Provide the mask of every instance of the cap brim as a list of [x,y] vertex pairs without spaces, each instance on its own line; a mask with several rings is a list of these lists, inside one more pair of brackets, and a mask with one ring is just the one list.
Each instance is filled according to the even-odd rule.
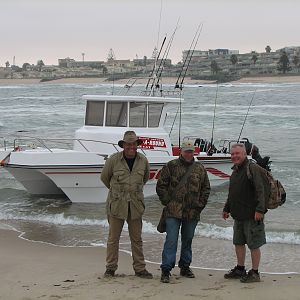
[[181,148],[181,151],[185,152],[186,151],[195,151],[195,150],[194,146],[193,148],[191,147],[187,147],[189,148]]

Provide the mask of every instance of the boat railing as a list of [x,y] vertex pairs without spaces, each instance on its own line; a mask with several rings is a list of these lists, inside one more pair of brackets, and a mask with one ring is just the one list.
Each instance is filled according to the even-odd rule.
[[[213,147],[217,153],[230,153],[231,146],[236,143],[237,143],[237,141],[233,139],[222,139],[214,141],[213,146]],[[197,146],[202,150],[200,151],[206,152],[211,146],[211,140],[203,138],[198,137],[200,136],[196,136],[192,135],[194,136],[185,136],[184,135],[183,140],[189,140],[193,141],[195,146]],[[240,141],[240,143],[244,143],[244,141]]]
[[[120,148],[119,148],[118,144],[110,142],[90,139],[86,139],[66,138],[62,139],[58,138],[53,139],[51,138],[43,138],[28,136],[22,136],[14,139],[13,142],[13,147],[14,151],[19,151],[27,149],[36,149],[40,147],[50,152],[54,152],[54,147],[58,147],[58,145],[62,145],[67,146],[68,151],[73,149],[74,142],[78,142],[81,147],[87,152],[96,152],[94,151],[90,151],[85,142],[89,142],[96,143],[106,145],[111,145],[115,152],[120,152]],[[172,155],[166,150],[147,149],[139,148],[140,152],[141,151],[146,157],[147,155],[146,151],[157,152],[164,152],[168,157]],[[107,153],[103,154],[99,153],[98,154],[106,158],[108,155]],[[7,140],[4,139],[5,143],[7,148]],[[55,146],[51,146],[51,144]]]
[[[74,142],[78,142],[86,152],[91,152],[86,146],[83,142],[91,142],[95,143],[108,144],[112,145],[115,149],[117,151],[118,149],[116,144],[108,142],[96,140],[81,139],[69,138],[62,138],[64,139],[56,138],[43,138],[28,136],[21,136],[23,137],[18,137],[13,140],[13,148],[16,150],[24,148],[30,148],[35,149],[39,147],[41,147],[49,151],[49,152],[53,152],[53,148],[59,146],[57,145],[62,145],[67,146],[67,149],[72,150]],[[52,146],[49,145],[52,144]]]

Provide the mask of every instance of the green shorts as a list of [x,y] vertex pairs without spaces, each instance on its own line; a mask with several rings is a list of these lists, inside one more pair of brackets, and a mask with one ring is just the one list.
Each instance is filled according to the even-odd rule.
[[250,250],[256,249],[260,247],[265,244],[266,244],[266,240],[264,224],[263,220],[257,221],[250,219],[252,220],[247,220],[241,221],[235,220],[234,223],[233,232],[234,230],[233,239],[233,244],[236,245],[243,245],[247,244]]

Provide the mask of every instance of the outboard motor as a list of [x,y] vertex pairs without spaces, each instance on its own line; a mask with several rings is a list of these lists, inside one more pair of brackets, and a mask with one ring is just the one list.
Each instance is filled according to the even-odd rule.
[[255,145],[250,142],[247,138],[243,138],[240,142],[244,143],[246,149],[247,155],[251,155],[254,160],[256,160],[257,164],[268,171],[271,171],[270,164],[271,164],[270,157],[268,156],[262,157],[259,152],[259,148]]

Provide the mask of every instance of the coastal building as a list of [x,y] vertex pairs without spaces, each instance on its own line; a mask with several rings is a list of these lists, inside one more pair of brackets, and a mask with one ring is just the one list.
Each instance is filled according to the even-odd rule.
[[[146,66],[151,65],[153,68],[154,62],[155,64],[156,59],[152,58],[147,58],[145,55],[144,58],[140,59],[133,59],[133,61],[134,65],[139,66]],[[172,64],[172,60],[170,59],[165,59],[163,62],[164,66],[166,67],[170,67]],[[162,59],[158,59],[157,61],[157,65],[163,64],[162,63]]]
[[288,46],[290,47],[286,47],[276,50],[276,52],[285,52],[289,55],[298,55],[299,57],[300,53],[300,47],[298,46]]
[[[198,50],[193,53],[187,75],[196,77],[203,76],[209,76],[216,73],[229,74],[240,76],[273,75],[281,73],[278,69],[278,63],[283,51],[287,53],[290,63],[291,69],[287,72],[290,74],[299,74],[300,65],[295,65],[295,56],[300,56],[300,47],[292,47],[285,47],[274,52],[268,52],[258,53],[254,51],[248,53],[240,54],[238,50],[219,49],[204,51]],[[185,60],[188,53],[186,49],[183,53],[183,61]],[[232,54],[236,55],[237,61],[231,61]],[[214,66],[213,70],[212,64]]]
[[76,61],[73,59],[68,57],[63,59],[58,59],[58,63],[59,67],[66,68],[73,68],[88,67],[97,69],[101,69],[103,67],[104,63],[104,61]]
[[214,58],[220,56],[226,56],[234,54],[239,54],[239,51],[237,50],[232,50],[228,49],[218,48],[218,49],[200,50],[193,50],[195,51],[189,50],[184,50],[182,53],[182,61],[184,62],[189,54],[190,57],[191,55],[191,64],[196,64],[206,60],[206,59],[214,57]]

